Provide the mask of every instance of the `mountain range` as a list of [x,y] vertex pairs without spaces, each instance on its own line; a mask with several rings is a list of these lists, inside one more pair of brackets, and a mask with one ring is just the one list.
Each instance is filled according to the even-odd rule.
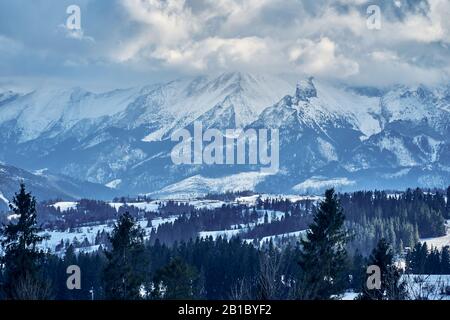
[[[402,189],[408,187],[447,187],[450,183],[450,85],[445,84],[433,87],[423,85],[411,86],[398,85],[386,88],[359,87],[325,82],[307,78],[292,82],[282,77],[237,72],[218,75],[187,78],[142,87],[116,90],[103,93],[93,93],[80,88],[48,88],[22,93],[0,90],[0,161],[7,164],[2,167],[5,172],[21,170],[41,179],[52,177],[62,177],[78,186],[89,183],[90,188],[80,187],[84,191],[89,190],[91,197],[100,196],[135,194],[148,194],[153,196],[196,195],[212,192],[249,189],[259,192],[282,193],[314,193],[332,185],[342,190],[367,189]],[[172,133],[182,128],[191,129],[194,121],[202,121],[204,128],[229,129],[267,128],[280,130],[280,170],[274,174],[261,173],[257,165],[174,165],[169,154],[175,144],[170,138]],[[84,193],[57,187],[60,197],[76,197]]]

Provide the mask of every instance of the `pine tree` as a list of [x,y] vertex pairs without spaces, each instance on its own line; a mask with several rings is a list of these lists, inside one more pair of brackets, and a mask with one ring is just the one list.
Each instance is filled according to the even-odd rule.
[[37,225],[36,208],[36,200],[31,194],[26,192],[25,185],[21,182],[19,192],[15,194],[10,207],[13,213],[18,216],[18,222],[11,222],[0,229],[1,245],[4,255],[1,259],[1,265],[3,265],[3,281],[2,288],[7,299],[29,299],[33,300],[42,299],[47,299],[51,297],[50,286],[48,282],[43,279],[40,268],[45,258],[45,254],[38,249],[38,245],[46,238],[39,235],[40,229]]
[[401,279],[401,274],[399,269],[395,266],[393,256],[393,251],[389,243],[385,239],[381,239],[373,250],[368,262],[368,265],[375,265],[380,268],[381,276],[381,289],[369,289],[366,284],[366,282],[363,283],[362,293],[359,298],[362,300],[403,300],[407,298],[406,285]]
[[342,293],[348,281],[348,276],[345,272],[347,259],[346,244],[348,240],[348,234],[344,227],[344,223],[345,217],[333,189],[325,191],[325,198],[314,217],[313,222],[309,227],[306,239],[302,239],[301,243],[303,248],[300,257],[299,263],[302,273],[300,281],[299,296],[302,299],[314,300],[317,299],[329,299],[334,295]]
[[147,262],[144,256],[144,232],[138,224],[134,220],[128,212],[127,212],[120,217],[109,238],[112,248],[110,252],[105,252],[108,262],[103,274],[105,290],[105,297],[109,300],[132,300],[139,299],[141,286],[145,280],[144,273],[140,270],[145,269]]
[[360,251],[356,251],[353,257],[352,261],[351,276],[352,274],[351,287],[356,290],[360,288],[360,285],[364,279],[364,273],[362,272],[364,268],[365,264],[365,260],[363,256],[358,252]]
[[441,274],[450,274],[450,247],[448,246],[446,246],[442,248],[441,259]]
[[192,299],[197,297],[202,288],[199,288],[200,280],[198,272],[191,266],[184,262],[181,258],[178,257],[171,260],[169,264],[157,271],[154,280],[155,287],[153,291],[153,297],[160,299],[176,300],[187,299]]

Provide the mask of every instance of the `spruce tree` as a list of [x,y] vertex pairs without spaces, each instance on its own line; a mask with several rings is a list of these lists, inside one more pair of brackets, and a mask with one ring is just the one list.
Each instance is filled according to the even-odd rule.
[[25,184],[21,183],[19,192],[15,194],[11,204],[9,205],[12,212],[18,217],[17,221],[10,221],[7,225],[3,225],[0,230],[0,235],[2,239],[0,243],[4,254],[1,260],[3,279],[2,288],[7,299],[31,300],[44,299],[49,299],[51,296],[51,291],[49,283],[42,278],[41,266],[45,258],[45,254],[37,246],[46,238],[38,234],[42,230],[37,226],[36,205],[36,200],[30,193],[26,192]]
[[358,298],[362,300],[403,300],[407,298],[406,285],[401,279],[401,273],[394,263],[393,251],[390,244],[385,239],[381,239],[373,250],[368,262],[368,266],[375,265],[380,268],[381,276],[381,285],[380,289],[369,289],[365,280],[363,284],[362,293]]
[[441,259],[441,268],[440,273],[443,274],[450,274],[450,247],[448,246],[446,246],[442,248]]
[[314,216],[313,222],[309,227],[306,238],[301,240],[302,250],[299,263],[302,272],[301,273],[299,287],[299,298],[311,300],[322,299],[329,299],[334,295],[342,293],[348,283],[348,274],[346,274],[346,264],[347,260],[346,245],[349,237],[344,225],[345,217],[333,189],[325,191],[325,198],[318,209]]
[[154,284],[153,297],[159,299],[176,300],[196,298],[201,290],[199,286],[201,284],[199,275],[196,269],[186,263],[181,258],[177,257],[172,259],[169,264],[157,271],[154,280]]
[[120,216],[118,221],[109,237],[112,249],[106,252],[107,262],[103,275],[105,295],[106,299],[111,300],[135,300],[141,298],[140,291],[141,285],[144,283],[145,279],[142,269],[144,269],[147,262],[144,256],[144,232],[140,226],[135,221],[127,211],[126,213]]

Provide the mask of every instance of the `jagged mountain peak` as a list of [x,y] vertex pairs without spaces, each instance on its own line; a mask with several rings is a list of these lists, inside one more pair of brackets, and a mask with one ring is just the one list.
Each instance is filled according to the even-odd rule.
[[297,84],[296,89],[295,97],[300,100],[303,101],[308,101],[308,99],[315,97],[317,97],[317,91],[315,86],[314,85],[313,81],[313,77],[309,77],[308,79],[304,80],[302,80]]

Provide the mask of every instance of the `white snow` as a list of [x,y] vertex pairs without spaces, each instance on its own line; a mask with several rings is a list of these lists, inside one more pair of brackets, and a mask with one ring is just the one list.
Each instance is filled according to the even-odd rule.
[[[302,230],[298,231],[269,236],[264,237],[259,240],[259,245],[263,245],[263,244],[271,241],[274,243],[276,243],[284,239],[297,238],[300,240],[300,238],[304,238],[306,235],[307,230]],[[254,239],[244,239],[245,242],[250,243],[254,243]]]
[[308,179],[294,186],[291,190],[302,193],[305,193],[313,191],[318,191],[325,188],[333,187],[337,187],[350,186],[355,184],[355,181],[350,180],[346,177],[332,178],[328,178],[316,176]]
[[107,187],[113,189],[117,189],[117,187],[121,184],[122,180],[120,179],[116,179],[111,181],[108,183],[104,185]]
[[413,156],[400,138],[389,136],[384,136],[379,142],[380,151],[387,150],[395,154],[396,158],[397,156],[398,165],[403,166],[413,166],[417,164]]
[[406,285],[406,289],[408,293],[409,299],[413,299],[444,300],[450,300],[450,295],[444,293],[450,286],[450,275],[426,275],[406,274],[401,276],[401,281],[404,281]]
[[72,232],[69,232],[69,230],[61,231],[51,230],[47,230],[41,233],[41,235],[45,235],[50,238],[45,240],[41,245],[42,248],[49,250],[54,251],[57,245],[60,244],[61,240],[65,243],[66,241],[73,242],[75,238],[81,243],[86,238],[93,246],[97,232],[105,231],[109,232],[113,229],[104,224],[94,226],[86,227],[82,227],[78,228]]
[[163,136],[166,131],[166,128],[162,127],[160,128],[146,136],[141,140],[144,142],[148,142],[161,141]]
[[352,291],[348,291],[344,293],[340,298],[340,300],[355,300],[358,296],[360,294]]
[[338,159],[338,157],[336,151],[333,146],[333,145],[321,138],[318,138],[318,144],[319,150],[322,156],[328,161],[337,161]]
[[[97,233],[104,231],[109,233],[113,229],[112,225],[101,224],[97,225],[80,227],[72,231],[67,230],[63,231],[49,230],[45,230],[39,234],[49,236],[49,239],[44,240],[40,247],[47,250],[55,251],[56,246],[60,244],[61,240],[65,243],[66,241],[73,242],[75,238],[81,243],[86,239],[90,242],[91,246],[87,247],[79,248],[78,251],[88,252],[93,251],[99,247],[94,245]],[[166,218],[159,217],[152,220],[151,226],[148,226],[148,223],[146,219],[139,220],[138,223],[146,232],[146,239],[150,233],[151,229],[157,229],[162,223],[172,223],[179,217],[174,215]]]
[[163,218],[159,217],[152,220],[152,224],[151,227],[156,229],[162,224],[167,223],[171,223],[175,222],[175,220],[179,217],[175,215],[167,218]]
[[69,211],[67,210],[71,209],[76,209],[76,208],[78,204],[77,202],[57,202],[57,203],[50,205],[56,209],[58,209],[58,207],[61,212]]
[[122,111],[135,99],[141,89],[118,90],[101,94],[96,94],[85,91],[79,88],[68,89],[50,88],[40,88],[40,89],[22,96],[8,104],[8,108],[0,108],[0,123],[12,120],[16,120],[18,126],[21,130],[21,135],[20,142],[28,141],[36,138],[56,125],[63,131],[70,129],[77,123],[82,120],[92,120],[107,116],[113,115]]
[[337,87],[326,82],[313,80],[313,83],[317,90],[317,97],[310,99],[311,108],[308,108],[307,112],[308,118],[319,124],[328,119],[323,116],[330,115],[335,115],[343,117],[353,125],[355,129],[359,129],[364,134],[368,137],[381,131],[381,127],[379,122],[372,114],[380,114],[380,109],[379,98],[362,96],[346,90],[343,88]]
[[189,200],[188,203],[193,206],[197,209],[210,209],[221,208],[224,204],[225,206],[226,202],[218,200]]
[[263,201],[266,199],[288,199],[292,202],[295,202],[304,200],[319,201],[323,199],[323,196],[298,195],[289,195],[263,194],[254,194],[256,195],[237,197],[235,201],[240,204],[253,205],[255,205],[258,198],[259,198]]
[[184,198],[193,198],[205,195],[209,193],[218,193],[230,191],[237,191],[254,190],[255,186],[266,178],[269,174],[256,171],[246,172],[231,175],[219,178],[210,178],[197,175],[190,177],[168,186],[160,191],[153,193],[162,197],[173,196]]
[[117,212],[122,206],[126,205],[132,207],[134,207],[147,212],[154,212],[158,211],[160,201],[153,201],[149,202],[129,202],[125,203],[117,202],[109,202],[108,204],[112,207],[116,209]]
[[2,201],[6,203],[7,205],[9,204],[9,200],[3,195],[4,194],[0,192],[0,201]]
[[424,238],[420,239],[421,243],[426,242],[429,248],[433,247],[441,249],[441,248],[446,246],[450,246],[450,220],[446,220],[446,234],[445,236],[430,238]]
[[48,172],[48,169],[46,168],[42,168],[44,169],[35,170],[33,173],[36,175],[40,176],[44,175],[47,170]]

